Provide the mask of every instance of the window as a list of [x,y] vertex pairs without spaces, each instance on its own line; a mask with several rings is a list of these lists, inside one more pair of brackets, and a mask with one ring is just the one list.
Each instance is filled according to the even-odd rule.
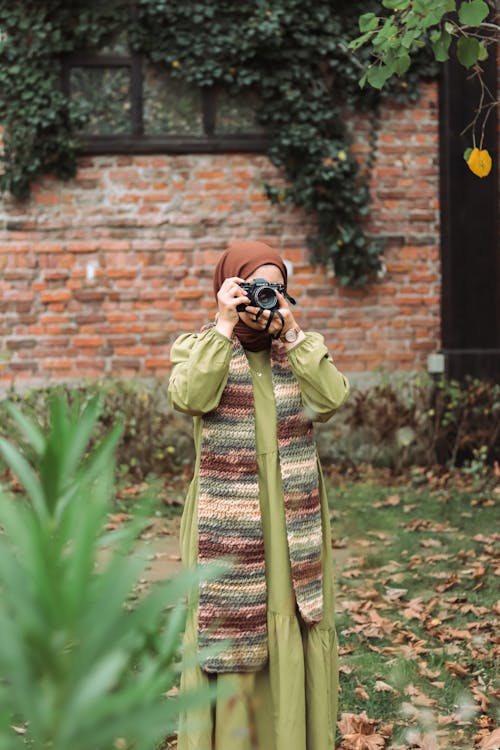
[[255,124],[255,111],[251,96],[232,96],[222,88],[202,89],[171,76],[165,66],[154,65],[141,55],[129,54],[123,39],[117,39],[112,47],[98,52],[69,55],[62,60],[62,86],[65,93],[79,108],[86,121],[79,134],[84,141],[84,153],[145,153],[164,152],[176,153],[250,151],[258,152],[267,149],[268,142],[264,130]]

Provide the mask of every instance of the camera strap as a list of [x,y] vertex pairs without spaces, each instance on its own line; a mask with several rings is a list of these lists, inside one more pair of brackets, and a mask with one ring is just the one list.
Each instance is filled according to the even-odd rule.
[[273,311],[275,310],[270,310],[270,314],[268,320],[264,329],[265,332],[268,332],[269,328],[274,317],[276,314],[280,318],[281,322],[281,327],[280,331],[276,334],[271,334],[273,339],[278,339],[280,336],[285,324],[283,316],[279,310]]

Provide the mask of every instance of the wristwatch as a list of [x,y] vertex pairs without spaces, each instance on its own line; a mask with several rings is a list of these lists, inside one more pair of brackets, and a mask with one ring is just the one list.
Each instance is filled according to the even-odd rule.
[[300,330],[296,328],[289,328],[280,338],[281,341],[285,343],[294,343],[298,338]]

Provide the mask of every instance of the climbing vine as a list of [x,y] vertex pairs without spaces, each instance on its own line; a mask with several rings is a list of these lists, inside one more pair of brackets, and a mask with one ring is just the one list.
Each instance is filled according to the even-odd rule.
[[[21,199],[29,196],[31,183],[48,170],[65,179],[75,173],[79,146],[78,131],[87,116],[79,104],[64,97],[59,82],[59,55],[84,49],[96,49],[126,27],[132,51],[144,53],[154,63],[159,63],[173,76],[204,87],[221,85],[235,93],[251,90],[257,99],[256,119],[270,135],[269,159],[285,176],[285,189],[266,185],[269,200],[303,207],[314,219],[315,230],[309,241],[314,262],[332,262],[340,285],[363,286],[381,269],[382,244],[365,233],[362,222],[369,210],[368,178],[376,147],[376,113],[382,97],[404,102],[417,100],[419,78],[433,73],[430,56],[422,57],[405,78],[389,82],[382,92],[360,88],[358,82],[368,51],[361,50],[354,55],[348,45],[358,32],[358,16],[373,9],[373,0],[247,0],[238,4],[230,0],[146,0],[124,1],[73,0],[71,5],[58,0],[26,0],[22,3],[0,0],[0,120],[4,128],[3,170],[0,187]],[[362,171],[352,152],[345,117],[347,107],[363,108],[372,113],[371,154]]]

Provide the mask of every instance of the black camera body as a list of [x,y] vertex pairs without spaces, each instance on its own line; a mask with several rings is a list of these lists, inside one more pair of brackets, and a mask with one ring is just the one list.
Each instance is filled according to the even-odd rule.
[[[239,285],[250,299],[250,306],[258,307],[263,310],[269,310],[274,311],[279,309],[279,302],[277,292],[281,293],[284,297],[294,305],[296,301],[287,293],[284,284],[272,283],[258,277],[251,282],[241,282]],[[237,311],[244,311],[248,305],[242,303],[237,306]]]

